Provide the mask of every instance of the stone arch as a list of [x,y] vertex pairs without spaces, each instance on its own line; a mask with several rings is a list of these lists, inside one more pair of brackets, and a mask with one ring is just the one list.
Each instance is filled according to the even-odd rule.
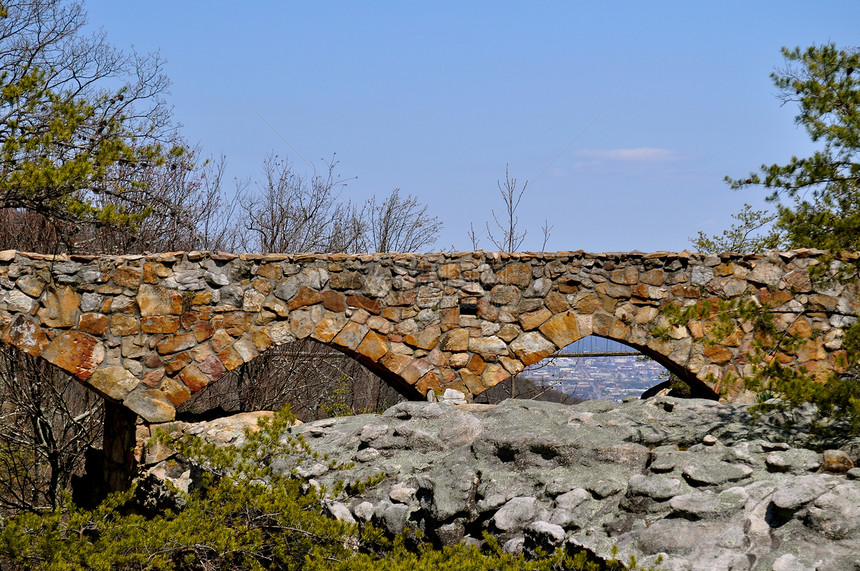
[[[743,376],[753,332],[738,320],[730,337],[706,344],[708,323],[668,324],[660,309],[669,304],[691,304],[718,297],[740,297],[773,306],[781,326],[809,339],[793,353],[779,356],[789,365],[823,375],[839,367],[843,328],[860,309],[857,278],[849,283],[811,282],[807,271],[824,254],[809,251],[772,252],[765,255],[665,253],[505,253],[471,252],[424,254],[246,254],[179,252],[139,256],[47,256],[10,251],[0,252],[0,328],[2,341],[60,366],[97,391],[153,422],[171,419],[179,402],[275,345],[306,336],[334,347],[364,363],[411,398],[452,386],[474,396],[589,333],[608,337],[639,349],[683,377],[705,383],[717,394],[726,376]],[[654,334],[656,326],[668,331],[668,336]],[[729,398],[740,388],[727,385]]]

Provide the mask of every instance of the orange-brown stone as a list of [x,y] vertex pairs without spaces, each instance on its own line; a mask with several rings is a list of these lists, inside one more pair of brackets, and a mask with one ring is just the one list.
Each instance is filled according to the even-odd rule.
[[643,273],[639,274],[639,280],[641,283],[653,286],[659,286],[663,285],[665,279],[663,269],[654,269]]
[[451,263],[442,265],[437,271],[439,278],[443,280],[456,279],[460,277],[460,270],[457,264]]
[[772,291],[767,288],[761,288],[759,291],[759,298],[762,303],[766,303],[772,307],[778,307],[782,305],[793,298],[792,292],[781,290]]
[[110,321],[110,326],[111,334],[120,337],[137,334],[140,329],[140,322],[136,316],[125,314],[112,314]]
[[469,331],[466,329],[455,329],[446,333],[441,340],[440,346],[442,350],[452,352],[468,350],[469,336]]
[[39,298],[47,285],[46,282],[37,276],[31,275],[26,275],[19,278],[16,283],[17,288],[22,292],[31,297],[35,298]]
[[517,359],[513,359],[509,357],[500,357],[499,361],[502,365],[508,372],[511,375],[516,375],[524,370],[524,366],[522,362]]
[[153,316],[142,318],[141,323],[141,331],[145,333],[150,333],[167,334],[174,333],[179,330],[180,321],[178,317],[174,316]]
[[430,391],[439,392],[441,391],[442,384],[442,380],[438,374],[434,372],[429,372],[419,379],[417,383],[415,383],[417,389],[421,394],[425,394]]
[[255,330],[251,333],[253,341],[255,345],[260,352],[264,351],[272,345],[273,341],[271,337],[265,328],[260,328]]
[[438,344],[441,334],[441,329],[439,325],[433,325],[421,331],[414,335],[405,335],[403,342],[411,346],[426,350],[430,350]]
[[316,339],[324,343],[330,342],[341,331],[348,321],[345,315],[338,313],[327,311],[316,326],[312,336]]
[[433,365],[424,359],[419,358],[415,360],[399,374],[408,384],[412,385],[416,384],[418,380],[433,369]]
[[489,321],[496,321],[499,315],[499,309],[491,304],[486,298],[480,298],[477,303],[477,317]]
[[390,321],[395,322],[399,322],[401,318],[402,312],[402,308],[398,307],[384,307],[380,315],[384,318]]
[[806,306],[807,309],[813,311],[821,311],[832,312],[837,309],[838,300],[832,296],[821,294],[809,294]]
[[506,284],[502,283],[493,287],[490,294],[490,302],[496,305],[508,305],[513,304],[519,301],[521,293],[518,287],[514,285]]
[[788,328],[788,333],[795,336],[803,338],[808,338],[812,336],[813,330],[811,325],[807,319],[801,316],[799,316]]
[[481,376],[482,383],[485,387],[490,388],[510,378],[510,374],[499,364],[490,364]]
[[557,292],[551,291],[547,295],[545,299],[545,305],[554,314],[563,312],[568,310],[569,306],[565,296]]
[[192,364],[182,370],[179,375],[181,379],[188,389],[193,393],[198,391],[209,384],[210,380],[208,376],[203,373],[196,365]]
[[485,369],[486,369],[487,365],[483,358],[479,355],[473,354],[467,364],[467,369],[478,375],[482,374]]
[[282,271],[280,266],[276,264],[262,264],[257,271],[257,275],[272,280],[276,280],[280,279],[282,275]]
[[528,331],[537,328],[549,319],[553,315],[551,311],[545,308],[540,308],[542,309],[532,312],[519,314],[519,321],[523,330]]
[[612,339],[619,340],[625,340],[629,334],[630,330],[629,326],[620,320],[615,320],[610,327],[608,336]]
[[386,298],[386,305],[390,307],[407,306],[413,305],[417,296],[417,292],[413,290],[408,291],[396,291],[390,292]]
[[193,332],[185,332],[172,335],[165,338],[156,345],[156,350],[162,355],[179,352],[193,347],[198,343]]
[[135,289],[140,285],[142,275],[140,270],[129,267],[119,267],[113,273],[112,277],[114,284],[124,288]]
[[221,325],[228,334],[234,337],[239,337],[244,333],[248,331],[252,323],[254,315],[253,313],[245,312],[232,312],[225,315]]
[[847,351],[843,350],[839,350],[831,353],[828,357],[828,362],[833,370],[838,373],[844,373],[849,368],[849,364]]
[[182,312],[182,296],[178,293],[170,289],[159,286],[147,284],[141,285],[136,298],[140,311],[141,317],[164,315],[180,315]]
[[156,272],[155,263],[153,262],[144,262],[143,267],[142,278],[145,283],[150,284],[154,284],[158,283],[159,276]]
[[569,311],[564,313],[556,315],[540,326],[539,330],[558,347],[562,348],[581,337],[579,333],[575,312]]
[[382,305],[379,299],[373,299],[358,295],[351,295],[346,298],[347,305],[365,310],[376,315],[380,314],[382,309]]
[[373,361],[377,361],[387,353],[388,349],[388,341],[386,337],[371,330],[366,335],[358,347],[358,352],[362,355]]
[[783,275],[783,280],[787,289],[792,292],[800,293],[803,292],[808,292],[812,290],[812,284],[807,270],[794,270]]
[[161,382],[165,375],[165,368],[157,368],[145,372],[141,380],[144,384],[152,388],[157,388]]
[[689,285],[683,284],[677,284],[671,287],[672,294],[678,297],[689,298],[699,298],[701,295],[700,291],[697,287]]
[[164,369],[167,374],[171,376],[181,370],[191,362],[191,357],[189,353],[184,351],[178,354],[173,358],[165,362]]
[[88,384],[100,393],[114,400],[121,400],[141,382],[131,373],[121,366],[110,366],[95,370],[88,380]]
[[557,347],[551,342],[537,332],[529,332],[521,335],[510,344],[510,348],[520,361],[526,366],[536,363],[556,351]]
[[322,298],[323,306],[328,310],[332,312],[339,313],[345,311],[346,306],[343,294],[332,290],[325,290],[322,294]]
[[201,320],[194,323],[193,328],[196,340],[199,344],[210,338],[214,335],[215,331],[208,321]]
[[216,355],[212,355],[198,364],[198,368],[209,378],[213,381],[219,379],[226,374],[226,370],[220,359]]
[[43,326],[57,328],[64,328],[73,327],[76,323],[78,309],[80,305],[81,297],[71,286],[57,286],[52,284],[47,287],[47,292],[42,301],[43,307],[37,313]]
[[459,372],[459,376],[462,382],[470,392],[472,395],[479,394],[485,390],[485,388],[482,383],[480,375],[474,373],[467,369],[461,369]]
[[411,356],[397,353],[390,351],[386,355],[381,358],[379,362],[388,370],[395,374],[399,374],[415,359]]
[[288,302],[288,309],[292,311],[292,310],[310,305],[314,305],[323,301],[323,296],[317,291],[305,286],[301,286],[297,295]]
[[636,267],[628,266],[626,268],[615,270],[610,274],[610,280],[615,283],[619,284],[630,285],[636,284],[639,280],[639,271]]
[[89,379],[93,372],[104,359],[105,355],[104,346],[95,338],[87,334],[76,331],[66,331],[55,337],[41,355],[47,361],[71,373],[81,380]]
[[360,343],[369,330],[365,325],[360,324],[353,322],[348,322],[331,342],[336,345],[353,350],[357,348]]
[[442,332],[445,332],[455,328],[459,327],[460,309],[457,307],[440,310],[440,325]]
[[730,276],[734,274],[734,262],[727,262],[726,263],[722,263],[714,267],[714,275],[718,277]]
[[229,345],[233,342],[233,338],[222,329],[218,329],[215,333],[211,339],[211,343],[213,351],[219,352]]
[[432,364],[437,367],[444,367],[448,365],[448,360],[444,353],[437,346],[424,357]]
[[589,292],[587,293],[579,294],[572,304],[572,309],[576,312],[584,315],[593,313],[603,307],[601,300],[593,293]]
[[191,397],[191,393],[188,387],[169,378],[162,380],[159,388],[173,406],[179,406]]
[[803,363],[814,360],[821,360],[826,359],[826,353],[821,338],[817,338],[806,342],[797,349],[796,353],[798,362]]
[[731,350],[720,345],[706,345],[704,349],[704,354],[712,363],[723,364],[728,362],[732,358],[732,354]]
[[255,358],[259,353],[253,340],[249,334],[244,334],[241,338],[235,341],[232,348],[239,354],[243,361],[247,363]]
[[352,271],[341,271],[337,272],[331,273],[330,278],[330,287],[334,289],[343,290],[354,290],[362,288],[362,278],[360,273]]
[[254,290],[264,296],[268,296],[272,289],[272,285],[270,281],[263,279],[258,278],[253,281],[252,286]]
[[77,330],[95,335],[101,335],[105,333],[107,329],[109,321],[106,315],[99,313],[85,313],[81,315]]
[[240,354],[231,347],[228,347],[217,354],[218,358],[226,369],[229,371],[237,368],[245,362]]
[[198,345],[190,350],[189,352],[194,361],[199,362],[203,361],[213,354],[211,346],[207,343]]
[[524,288],[531,282],[532,276],[532,272],[531,267],[525,264],[517,263],[513,263],[495,273],[499,284],[508,284]]

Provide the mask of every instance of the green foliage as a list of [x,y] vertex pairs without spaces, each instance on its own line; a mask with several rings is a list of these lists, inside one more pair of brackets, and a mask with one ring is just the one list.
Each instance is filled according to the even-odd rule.
[[724,230],[721,235],[709,236],[699,230],[697,238],[690,240],[698,251],[708,253],[737,252],[749,252],[756,253],[780,247],[782,237],[777,229],[771,229],[762,233],[778,216],[765,210],[753,210],[751,205],[745,204],[742,211],[731,216],[737,221],[728,230]]
[[396,538],[383,559],[378,554],[358,553],[351,559],[335,563],[320,561],[309,562],[307,569],[325,569],[357,571],[363,570],[374,571],[434,571],[442,569],[450,570],[489,571],[514,571],[567,570],[598,571],[602,569],[627,569],[618,562],[605,563],[592,560],[585,551],[572,555],[560,549],[551,554],[547,554],[535,559],[527,560],[521,555],[514,555],[503,552],[498,542],[491,535],[485,535],[486,544],[483,551],[474,546],[462,544],[436,549],[426,543],[422,543],[417,550],[408,547],[402,536]]
[[[137,200],[131,213],[127,196],[145,191],[142,174],[149,166],[162,164],[166,154],[160,143],[170,138],[169,114],[160,97],[167,85],[158,56],[128,56],[105,42],[102,35],[86,32],[86,13],[81,3],[70,0],[30,0],[0,5],[0,208],[25,209],[40,213],[52,221],[63,220],[111,226],[130,226],[148,216],[152,200]],[[122,196],[127,206],[118,205]]]
[[770,75],[784,103],[796,103],[800,110],[794,121],[804,127],[813,141],[823,143],[822,148],[806,158],[793,157],[787,164],[762,165],[760,172],[741,179],[726,178],[732,187],[761,186],[769,191],[768,200],[777,203],[777,227],[789,247],[811,247],[835,251],[860,249],[860,126],[860,48],[839,49],[832,43],[802,50],[798,48],[782,50],[786,66]]
[[164,161],[162,148],[155,144],[139,144],[134,141],[144,135],[133,130],[122,113],[116,112],[115,104],[125,96],[121,92],[84,98],[73,93],[51,89],[43,71],[39,69],[27,69],[19,78],[0,72],[0,105],[4,118],[0,123],[0,206],[34,210],[52,218],[79,220],[107,225],[129,225],[145,217],[148,211],[131,215],[115,204],[107,203],[100,206],[95,202],[98,197],[120,196],[136,184],[131,177],[119,174],[121,170],[132,170],[139,165],[159,164]]
[[[260,423],[259,431],[247,433],[247,443],[242,449],[219,448],[190,436],[175,444],[180,452],[205,466],[208,474],[200,487],[185,497],[183,508],[147,517],[133,511],[134,490],[113,495],[94,510],[79,509],[65,496],[62,507],[42,513],[23,513],[0,522],[0,566],[22,568],[61,570],[94,569],[353,569],[412,570],[433,569],[518,569],[534,570],[579,569],[588,571],[625,568],[620,563],[595,561],[584,552],[574,554],[561,550],[531,559],[504,553],[496,540],[487,535],[485,550],[463,545],[436,549],[413,530],[391,539],[372,525],[359,526],[334,520],[324,514],[323,499],[352,494],[378,482],[379,478],[351,484],[341,483],[328,490],[311,487],[294,473],[302,462],[327,462],[333,470],[342,466],[312,451],[303,438],[288,433],[294,419],[287,409]],[[292,470],[272,470],[276,459],[281,465],[285,457]]]
[[[781,101],[799,106],[795,122],[806,130],[812,140],[822,145],[810,157],[794,157],[786,164],[763,164],[758,172],[739,179],[725,178],[734,190],[755,185],[768,190],[767,200],[776,203],[776,215],[754,210],[748,205],[735,217],[739,223],[718,237],[708,237],[701,233],[694,243],[701,251],[714,252],[722,250],[753,251],[776,246],[819,248],[833,252],[860,250],[860,76],[860,48],[840,49],[832,44],[781,50],[786,66],[770,74]],[[845,418],[853,431],[860,430],[860,383],[856,373],[860,356],[860,326],[855,324],[846,330],[843,343],[847,356],[841,367],[849,369],[849,374],[820,379],[780,363],[780,353],[789,353],[805,340],[775,330],[767,307],[759,309],[762,319],[753,322],[757,340],[748,359],[754,370],[744,381],[748,389],[759,391],[762,403],[775,395],[787,406],[798,406],[807,402],[815,404],[821,414]],[[826,262],[810,268],[810,276],[814,281],[824,278],[830,265]],[[842,264],[841,275],[831,277],[835,279],[856,279],[856,265]],[[772,221],[774,228],[759,239],[752,235]],[[717,314],[724,315],[728,307],[721,307]]]
[[331,393],[327,399],[321,404],[320,411],[324,416],[329,417],[351,416],[355,414],[352,408],[348,403],[351,389],[352,379],[348,376],[344,374],[337,380]]
[[[758,405],[753,408],[754,412],[766,409],[765,401],[775,397],[779,398],[783,407],[796,407],[808,402],[816,405],[820,416],[843,419],[852,431],[860,431],[860,382],[851,376],[830,375],[827,379],[816,379],[804,370],[785,365],[780,358],[793,352],[808,339],[777,329],[774,314],[768,304],[760,304],[754,300],[735,299],[703,300],[685,307],[675,304],[666,305],[661,311],[671,326],[687,326],[697,320],[704,334],[701,342],[706,345],[722,345],[740,328],[747,328],[756,334],[746,356],[752,372],[740,380],[747,389],[758,393]],[[860,356],[860,325],[855,324],[846,331],[844,342],[848,359],[842,365],[846,368],[855,366]],[[665,328],[654,328],[655,335],[669,336],[670,330]],[[722,386],[730,385],[733,379],[725,378],[720,382]]]

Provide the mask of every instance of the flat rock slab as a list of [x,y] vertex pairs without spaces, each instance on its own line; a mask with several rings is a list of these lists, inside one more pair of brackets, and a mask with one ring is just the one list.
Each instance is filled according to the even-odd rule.
[[[291,428],[292,433],[303,434],[311,448],[336,460],[354,464],[347,470],[322,470],[315,460],[299,465],[288,455],[275,460],[278,471],[297,471],[330,488],[337,479],[361,479],[383,472],[386,480],[356,497],[334,498],[329,511],[340,520],[373,521],[394,534],[413,524],[441,543],[481,542],[480,531],[494,533],[508,552],[531,551],[568,543],[609,559],[615,547],[623,561],[633,554],[642,566],[654,565],[661,557],[665,569],[854,569],[860,537],[860,485],[855,468],[845,474],[813,470],[824,456],[803,447],[807,437],[802,425],[785,427],[783,417],[771,423],[766,415],[754,424],[745,407],[700,400],[655,397],[622,404],[595,400],[571,406],[540,402],[508,400],[494,407],[456,407],[445,403],[405,402],[379,415],[361,415],[313,422]],[[228,422],[220,421],[218,430],[185,428],[217,443],[219,433],[233,434]],[[857,462],[857,442],[850,441],[843,447],[852,464]]]

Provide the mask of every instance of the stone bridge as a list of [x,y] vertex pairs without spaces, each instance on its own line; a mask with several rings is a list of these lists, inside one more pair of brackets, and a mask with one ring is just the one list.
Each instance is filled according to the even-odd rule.
[[[0,336],[3,342],[59,366],[108,399],[152,422],[173,420],[176,406],[210,383],[275,346],[306,337],[337,348],[361,362],[413,399],[450,387],[475,396],[578,339],[591,334],[617,340],[650,356],[701,391],[732,398],[742,389],[737,379],[747,375],[754,333],[750,324],[735,318],[729,331],[713,339],[714,319],[698,319],[672,327],[659,309],[667,304],[691,305],[703,299],[744,297],[774,308],[777,328],[803,339],[794,352],[777,354],[782,363],[821,375],[843,370],[846,360],[842,347],[843,327],[853,322],[860,305],[854,253],[826,258],[821,251],[801,250],[760,255],[672,253],[537,253],[335,254],[259,255],[195,252],[179,252],[137,256],[50,256],[12,251],[0,252]],[[826,261],[825,279],[810,280],[809,269]],[[841,269],[855,272],[846,279],[831,279]]]

